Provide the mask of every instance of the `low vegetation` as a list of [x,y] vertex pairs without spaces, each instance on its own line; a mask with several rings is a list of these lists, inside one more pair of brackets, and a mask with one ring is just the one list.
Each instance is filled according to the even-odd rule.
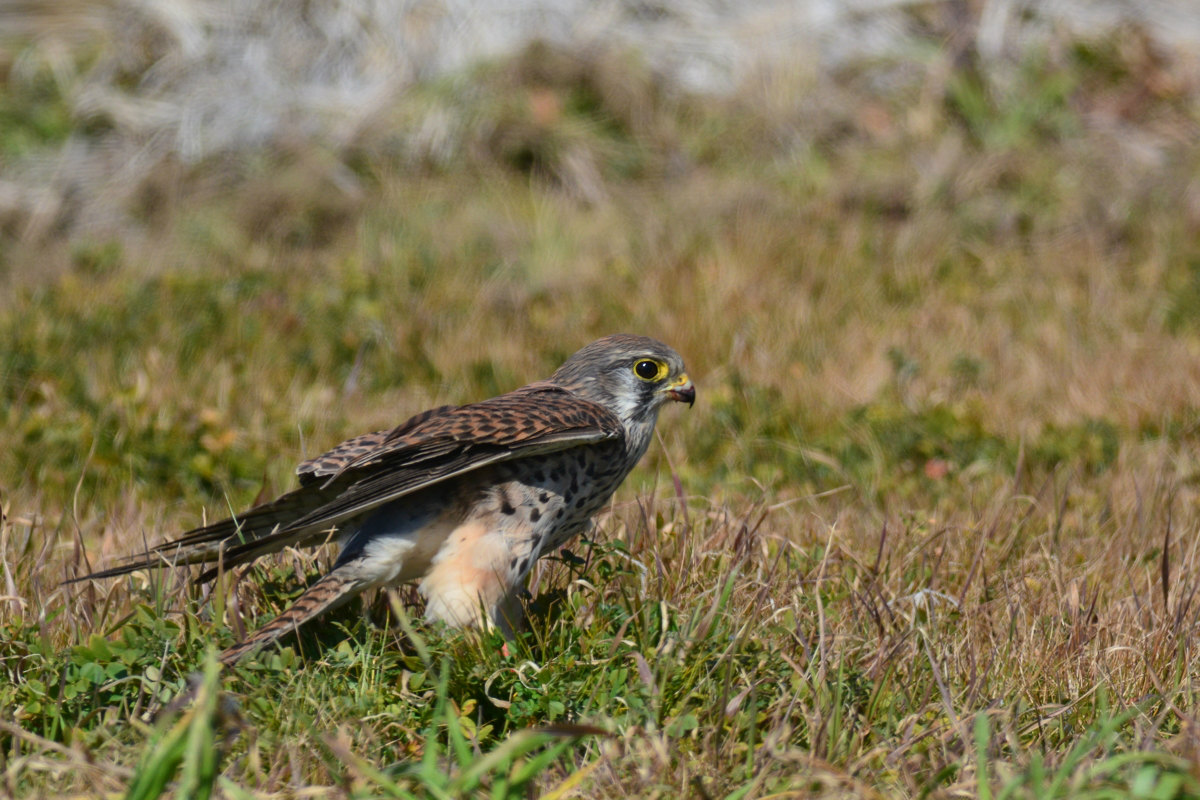
[[[120,225],[88,229],[64,214],[48,230],[0,216],[0,665],[0,786],[10,796],[104,794],[253,797],[1197,797],[1200,597],[1200,91],[1195,74],[1133,29],[1092,41],[1059,41],[995,72],[970,51],[939,51],[898,68],[824,75],[767,74],[727,98],[691,96],[657,79],[626,53],[566,53],[546,47],[413,89],[344,144],[297,140],[199,163],[164,162],[114,199]],[[210,655],[277,613],[327,566],[332,554],[289,552],[199,587],[180,571],[65,586],[62,582],[166,536],[288,488],[293,464],[353,434],[387,427],[430,405],[479,399],[545,375],[580,344],[615,330],[656,335],[684,354],[699,391],[695,409],[664,412],[657,443],[587,539],[540,565],[531,580],[530,630],[516,641],[424,625],[414,592],[382,593],[342,610],[232,672],[216,673]],[[72,120],[49,78],[10,77],[0,90],[0,155],[26,154],[104,131],[103,120]],[[159,715],[196,675],[192,703]]]

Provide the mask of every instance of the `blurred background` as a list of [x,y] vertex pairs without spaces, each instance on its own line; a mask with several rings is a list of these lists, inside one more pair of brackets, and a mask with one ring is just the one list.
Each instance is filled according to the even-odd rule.
[[1015,465],[1111,465],[1125,441],[1195,436],[1200,380],[1200,14],[1191,0],[1151,2],[831,2],[201,2],[8,2],[0,10],[0,483],[37,506],[83,489],[106,502],[149,494],[193,503],[219,490],[243,499],[284,486],[294,459],[437,402],[466,402],[543,376],[579,345],[613,330],[653,334],[680,349],[700,382],[696,411],[661,427],[691,493],[805,495],[850,483],[872,498],[937,495],[944,483],[1010,475]]
[[[287,604],[330,558],[288,552],[211,586],[188,586],[182,571],[63,586],[65,580],[292,486],[294,465],[357,433],[388,428],[430,406],[481,399],[545,376],[592,338],[621,330],[659,337],[683,354],[698,391],[696,407],[664,410],[657,443],[619,492],[580,559],[542,559],[533,577],[535,633],[508,653],[425,629],[475,745],[552,720],[596,720],[615,735],[573,746],[536,779],[549,796],[670,797],[838,796],[1032,796],[1195,797],[1200,480],[1200,5],[1194,0],[944,0],[357,2],[329,0],[0,0],[0,609],[0,710],[2,785],[12,796],[124,791],[143,745],[145,703],[177,694],[207,648],[227,645]],[[406,776],[442,709],[428,659],[348,606],[237,684],[252,732],[230,745],[220,791],[294,796],[316,784],[353,797]],[[423,776],[445,782],[435,745]],[[509,785],[511,748],[492,786]],[[378,762],[365,773],[343,751]]]

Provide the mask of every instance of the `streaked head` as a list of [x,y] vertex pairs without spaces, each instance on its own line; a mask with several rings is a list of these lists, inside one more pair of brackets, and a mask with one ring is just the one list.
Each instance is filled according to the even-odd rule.
[[653,422],[659,409],[668,401],[695,403],[695,389],[685,370],[682,358],[670,347],[649,337],[621,334],[604,337],[584,347],[571,356],[550,378],[551,382],[568,388],[580,396],[604,406],[626,422]]

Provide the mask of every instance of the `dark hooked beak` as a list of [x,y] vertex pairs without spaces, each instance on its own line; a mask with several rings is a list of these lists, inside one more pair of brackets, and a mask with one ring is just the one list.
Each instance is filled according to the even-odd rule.
[[663,389],[670,398],[675,401],[688,403],[689,407],[694,405],[696,394],[694,385],[686,374],[682,374]]

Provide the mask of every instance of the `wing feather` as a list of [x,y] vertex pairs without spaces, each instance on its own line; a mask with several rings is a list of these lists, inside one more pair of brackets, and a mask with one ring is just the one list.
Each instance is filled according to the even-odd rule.
[[[221,561],[226,568],[290,546],[316,544],[325,539],[329,530],[389,502],[437,484],[503,461],[562,449],[616,440],[625,435],[620,421],[606,409],[553,384],[536,383],[505,395],[465,406],[443,406],[418,414],[390,431],[378,431],[349,439],[326,453],[298,466],[301,487],[243,514],[189,531],[119,565],[75,580],[113,576],[151,567]],[[215,567],[200,575],[202,581],[215,576]]]
[[393,429],[364,434],[343,442],[331,450],[315,458],[305,461],[297,467],[296,472],[303,484],[341,472],[348,464],[363,456],[375,451],[386,443],[406,435],[420,425],[437,416],[453,412],[457,407],[450,405],[446,405],[420,412]]

